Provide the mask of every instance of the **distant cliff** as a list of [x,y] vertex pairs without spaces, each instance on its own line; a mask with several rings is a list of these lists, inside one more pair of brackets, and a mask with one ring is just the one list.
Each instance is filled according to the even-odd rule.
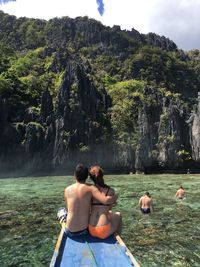
[[189,168],[195,171],[199,171],[200,153],[200,108],[197,96],[200,89],[200,50],[194,50],[187,52],[178,49],[174,42],[164,37],[151,33],[144,35],[135,30],[125,31],[116,26],[112,28],[103,26],[100,22],[84,17],[73,19],[67,17],[57,18],[47,21],[35,19],[19,18],[0,12],[0,168],[1,174],[15,172],[27,174],[56,171],[71,171],[79,161],[89,165],[99,163],[108,171],[123,172],[144,172],[185,171]]

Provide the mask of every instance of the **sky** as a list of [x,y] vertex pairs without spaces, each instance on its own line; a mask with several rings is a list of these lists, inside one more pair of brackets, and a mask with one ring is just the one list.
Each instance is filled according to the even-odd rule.
[[200,0],[55,0],[0,0],[0,9],[6,13],[20,17],[39,18],[48,20],[55,17],[60,17],[67,16],[73,18],[80,16],[87,16],[102,22],[102,24],[112,27],[114,25],[119,25],[123,29],[131,30],[133,28],[140,32],[145,34],[151,32],[164,36],[174,41],[179,48],[184,50],[199,49],[200,51]]

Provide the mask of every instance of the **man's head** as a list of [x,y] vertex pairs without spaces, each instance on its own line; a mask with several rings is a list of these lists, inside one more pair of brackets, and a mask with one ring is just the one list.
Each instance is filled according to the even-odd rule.
[[145,193],[146,196],[151,197],[150,193],[147,191]]
[[77,181],[80,182],[84,183],[86,180],[88,176],[88,168],[82,164],[78,164],[75,169],[75,173],[74,174]]

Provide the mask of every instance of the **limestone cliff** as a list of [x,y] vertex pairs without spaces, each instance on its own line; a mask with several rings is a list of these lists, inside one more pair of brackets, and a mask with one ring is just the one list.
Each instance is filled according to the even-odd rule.
[[119,26],[107,27],[96,21],[87,17],[80,17],[73,19],[66,17],[52,19],[48,21],[36,19],[16,18],[0,11],[0,174],[18,172],[26,174],[56,171],[71,171],[77,163],[82,162],[89,165],[97,163],[102,165],[106,170],[120,172],[142,172],[185,171],[190,168],[198,172],[200,157],[200,105],[197,100],[197,95],[200,90],[200,50],[186,52],[178,49],[175,43],[167,38],[154,33],[140,34],[135,28],[130,31],[122,30]]

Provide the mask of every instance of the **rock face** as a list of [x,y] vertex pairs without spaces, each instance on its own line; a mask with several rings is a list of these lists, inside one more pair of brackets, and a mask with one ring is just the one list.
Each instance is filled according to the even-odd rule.
[[25,173],[48,171],[52,169],[63,170],[72,170],[79,161],[89,165],[99,163],[111,171],[139,172],[172,171],[185,170],[193,166],[200,161],[200,104],[198,104],[196,110],[192,112],[184,107],[178,97],[166,96],[154,89],[147,87],[144,92],[152,101],[148,103],[141,100],[138,116],[138,123],[139,139],[135,149],[128,145],[118,145],[113,142],[112,131],[108,111],[111,105],[111,101],[104,88],[97,89],[86,73],[88,68],[76,63],[69,62],[64,73],[61,85],[58,91],[57,102],[53,104],[51,96],[47,88],[43,93],[41,100],[41,109],[40,114],[33,110],[28,110],[24,117],[24,122],[14,123],[9,122],[9,105],[0,98],[0,121],[1,125],[0,140],[1,151],[0,166],[2,171],[6,171],[8,167],[14,171],[18,170],[20,166]]
[[136,156],[135,169],[138,171],[144,171],[144,169],[150,167],[153,163],[153,157],[152,153],[155,148],[155,142],[157,139],[156,134],[158,131],[158,129],[155,129],[156,131],[153,129],[156,122],[154,121],[155,122],[152,121],[153,117],[148,112],[148,108],[145,106],[143,106],[143,110],[139,113],[138,120],[140,137],[138,145],[136,151]]
[[[111,101],[104,88],[97,89],[92,82],[87,76],[87,67],[84,67],[80,64],[69,62],[66,67],[62,80],[61,86],[58,90],[57,103],[53,106],[52,98],[47,88],[43,93],[41,99],[41,110],[39,115],[33,110],[27,110],[22,123],[13,124],[8,122],[7,109],[6,103],[1,100],[1,115],[0,119],[1,125],[4,130],[1,134],[1,169],[7,169],[10,164],[11,152],[15,150],[14,154],[17,159],[17,164],[11,164],[14,170],[20,167],[26,171],[49,170],[52,168],[69,169],[79,162],[92,163],[99,161],[112,165],[112,147],[109,143],[111,139],[111,127],[108,113],[108,109],[111,105]],[[105,141],[105,134],[107,137]]]
[[[77,163],[82,162],[89,165],[98,163],[109,171],[125,172],[184,171],[189,168],[197,168],[200,160],[200,104],[193,110],[196,95],[199,90],[199,51],[194,51],[188,54],[178,50],[174,42],[164,37],[151,33],[144,35],[133,29],[129,31],[121,30],[119,26],[107,27],[96,21],[86,17],[71,19],[67,17],[53,19],[49,21],[18,18],[0,12],[0,38],[6,45],[0,45],[1,54],[0,69],[0,173],[20,171],[24,174],[29,174],[33,172],[49,172],[53,170],[72,170]],[[148,84],[144,91],[137,89],[128,96],[126,106],[131,105],[131,115],[123,116],[115,126],[112,120],[112,103],[109,93],[109,85],[135,80]],[[124,131],[123,125],[118,137],[114,132],[121,122],[127,119],[129,124]],[[123,138],[130,128],[133,133],[130,138]],[[133,117],[128,121],[127,116]]]
[[186,120],[188,114],[184,111],[180,101],[178,98],[166,97],[156,93],[157,92],[148,92],[156,102],[153,106],[148,107],[144,105],[138,117],[139,125],[139,133],[140,137],[136,151],[135,169],[138,171],[143,171],[168,170],[185,169],[182,157],[190,154],[193,149],[189,143],[189,129]]
[[[80,154],[80,159],[84,154],[85,160],[88,156],[90,157],[95,155],[95,146],[102,143],[103,131],[104,130],[101,125],[101,121],[104,120],[104,126],[110,135],[110,123],[106,114],[111,102],[104,88],[98,91],[93,84],[87,77],[87,74],[82,66],[77,64],[69,64],[66,69],[61,86],[58,93],[58,101],[55,119],[55,140],[53,158],[53,165],[63,164],[67,161],[74,162],[77,158],[77,153]],[[92,147],[93,149],[89,151]],[[98,151],[100,154],[99,148]]]
[[197,107],[196,112],[192,113],[188,121],[189,126],[190,140],[192,154],[192,158],[196,161],[199,162],[200,160],[200,102],[199,100]]
[[163,36],[160,36],[154,33],[149,33],[145,35],[145,37],[147,44],[148,44],[159,47],[168,51],[172,51],[177,49],[177,47],[175,43],[169,39]]
[[2,172],[10,169],[14,171],[20,168],[26,173],[48,171],[52,169],[63,170],[72,170],[79,161],[89,165],[99,163],[111,171],[139,172],[172,171],[185,170],[197,165],[200,160],[200,101],[194,111],[185,108],[179,97],[172,95],[167,96],[154,88],[146,87],[144,93],[148,97],[148,101],[138,101],[139,108],[138,117],[138,125],[139,139],[135,148],[129,145],[120,145],[113,142],[113,136],[109,112],[111,105],[111,100],[104,87],[97,88],[89,75],[90,69],[80,62],[69,61],[66,65],[61,84],[58,90],[56,101],[53,102],[52,97],[48,89],[44,90],[41,99],[41,106],[40,113],[36,110],[29,108],[24,115],[24,122],[11,122],[9,116],[9,104],[4,100],[0,98],[0,123],[1,127],[0,138],[0,166]]

